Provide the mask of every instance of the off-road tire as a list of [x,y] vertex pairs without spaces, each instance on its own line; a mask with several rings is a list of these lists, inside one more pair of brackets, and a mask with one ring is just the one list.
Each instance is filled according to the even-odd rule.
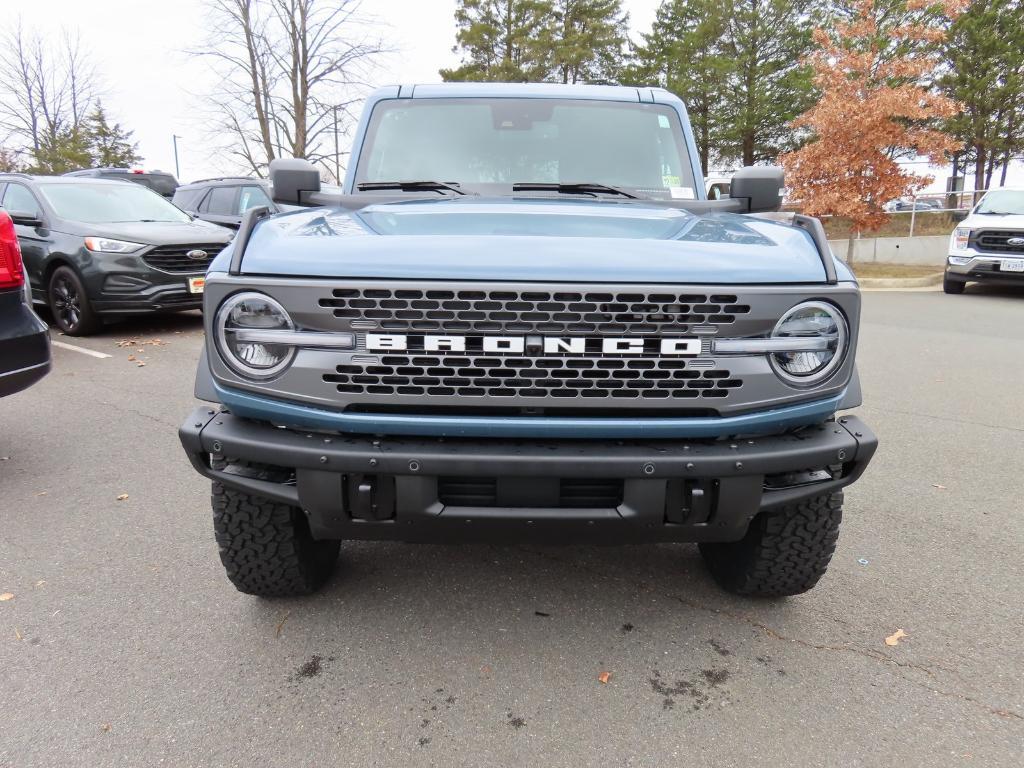
[[305,516],[301,509],[227,487],[215,481],[212,485],[212,500],[215,534],[221,560],[232,583],[240,592],[263,597],[282,597],[304,595],[316,591],[330,576],[334,569],[340,543],[335,540],[316,540],[312,538]]
[[842,514],[843,493],[837,492],[808,499],[799,503],[758,514],[752,522],[745,537],[736,543],[701,543],[700,551],[713,577],[725,589],[736,594],[761,597],[779,597],[799,594],[811,590],[825,573],[836,546]]
[[963,294],[966,286],[966,281],[952,279],[946,274],[943,279],[943,289],[946,294]]

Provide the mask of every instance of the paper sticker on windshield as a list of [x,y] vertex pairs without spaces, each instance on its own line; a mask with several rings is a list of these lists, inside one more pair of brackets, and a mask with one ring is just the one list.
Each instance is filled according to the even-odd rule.
[[662,186],[666,188],[670,188],[675,187],[679,185],[681,181],[680,177],[675,175],[663,175],[662,180]]
[[665,115],[658,115],[658,119],[659,127],[664,128],[670,128],[669,118]]
[[693,199],[694,196],[692,188],[679,186],[669,186],[670,194],[673,199]]

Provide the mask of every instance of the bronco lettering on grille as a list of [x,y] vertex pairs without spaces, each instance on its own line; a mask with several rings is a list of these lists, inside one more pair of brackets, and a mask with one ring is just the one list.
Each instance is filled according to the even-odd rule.
[[367,351],[410,351],[463,353],[476,351],[493,353],[575,355],[598,354],[664,356],[698,356],[702,350],[700,338],[671,338],[609,337],[604,338],[527,336],[405,334],[366,334],[366,347]]

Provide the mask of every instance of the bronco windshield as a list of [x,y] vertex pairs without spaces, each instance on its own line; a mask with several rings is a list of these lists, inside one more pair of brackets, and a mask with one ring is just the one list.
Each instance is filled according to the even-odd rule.
[[598,184],[618,187],[646,197],[696,199],[696,186],[678,115],[670,106],[646,103],[537,98],[434,98],[382,100],[373,110],[356,170],[355,185],[377,182],[428,181],[455,183],[465,190],[493,194],[509,193],[513,184]]
[[153,222],[190,222],[191,218],[160,195],[143,186],[127,182],[99,182],[93,183],[77,181],[66,183],[54,183],[40,184],[40,190],[60,218],[86,223]]
[[1024,190],[995,190],[987,193],[974,211],[978,214],[987,214],[1024,215]]

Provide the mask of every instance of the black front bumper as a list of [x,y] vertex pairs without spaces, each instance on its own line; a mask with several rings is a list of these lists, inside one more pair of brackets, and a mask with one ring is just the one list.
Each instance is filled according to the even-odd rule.
[[[298,432],[199,407],[178,430],[182,444],[198,472],[226,486],[304,508],[316,538],[428,541],[474,540],[567,542],[732,541],[740,539],[757,512],[843,488],[860,477],[876,449],[877,439],[857,417],[845,417],[791,434],[735,441],[550,441],[373,437]],[[275,468],[264,472],[245,471],[231,459]]]

